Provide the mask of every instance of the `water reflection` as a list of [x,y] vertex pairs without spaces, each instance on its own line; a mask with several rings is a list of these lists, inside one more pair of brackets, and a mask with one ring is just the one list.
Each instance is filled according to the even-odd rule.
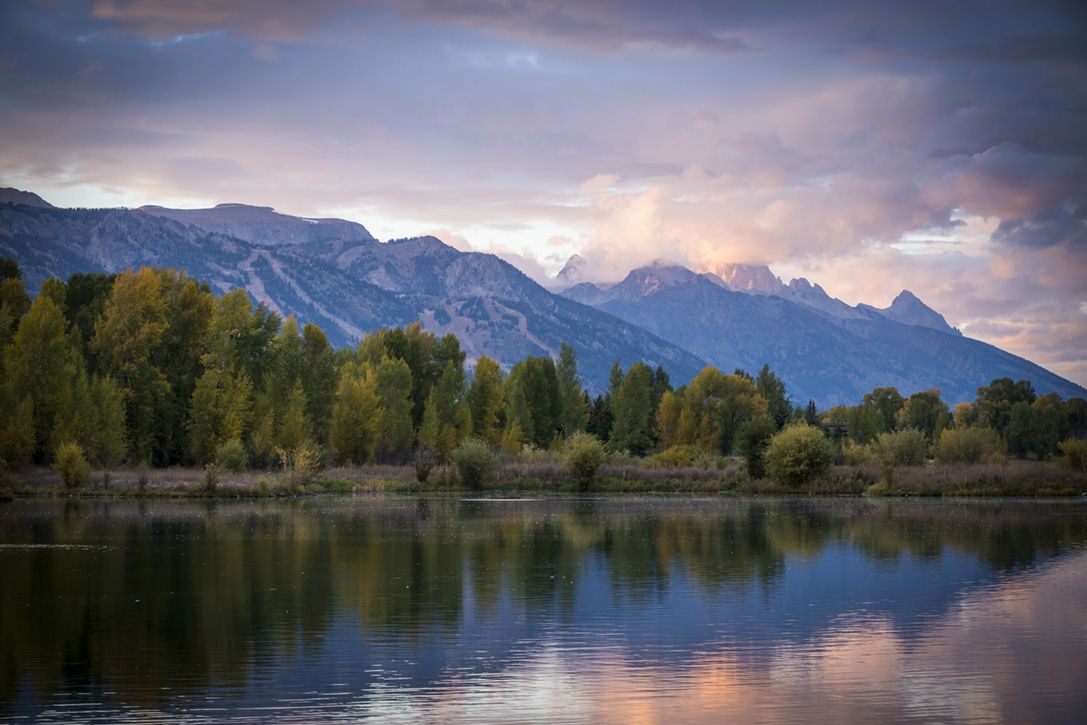
[[167,503],[21,502],[0,506],[0,715],[115,720],[282,716],[302,720],[372,716],[387,720],[718,721],[722,718],[853,721],[890,720],[1075,721],[1087,708],[1087,633],[1080,616],[1087,597],[1087,506],[1080,503],[863,501],[859,500],[704,501],[605,499],[499,502],[406,498],[204,505]]

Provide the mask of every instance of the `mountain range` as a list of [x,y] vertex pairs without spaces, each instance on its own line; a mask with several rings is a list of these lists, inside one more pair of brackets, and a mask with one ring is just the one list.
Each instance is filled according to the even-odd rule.
[[784,283],[763,265],[727,265],[705,274],[663,261],[633,270],[619,283],[606,285],[583,281],[584,266],[575,255],[553,282],[551,292],[496,255],[459,251],[430,236],[379,242],[363,225],[340,219],[312,219],[281,214],[268,207],[226,203],[207,209],[173,209],[150,205],[134,209],[60,209],[30,192],[0,188],[0,255],[15,258],[32,292],[49,276],[65,278],[74,272],[114,272],[135,266],[177,266],[222,292],[239,287],[276,312],[321,325],[335,346],[352,345],[370,330],[418,321],[437,334],[455,333],[470,360],[487,354],[507,367],[527,355],[556,355],[564,340],[577,349],[582,376],[591,390],[603,390],[614,359],[626,366],[638,360],[664,367],[676,382],[685,382],[707,363],[728,371],[741,368],[754,372],[767,362],[784,380],[794,401],[813,399],[822,406],[856,402],[875,386],[894,385],[905,394],[937,386],[948,401],[972,400],[978,387],[999,376],[1030,380],[1039,392],[1087,397],[1087,390],[1026,360],[963,335],[909,291],[902,291],[888,308],[845,304],[803,278]]

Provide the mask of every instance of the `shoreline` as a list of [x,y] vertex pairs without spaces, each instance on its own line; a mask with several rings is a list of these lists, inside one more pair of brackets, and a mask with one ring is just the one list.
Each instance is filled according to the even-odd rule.
[[67,489],[53,470],[42,466],[0,476],[0,501],[31,498],[116,499],[277,499],[314,496],[393,494],[476,494],[521,493],[546,494],[648,494],[714,496],[807,495],[895,497],[956,497],[1067,498],[1087,495],[1087,475],[1049,462],[1015,461],[999,464],[896,466],[888,482],[885,471],[870,465],[835,465],[824,475],[805,486],[783,487],[765,479],[751,480],[734,466],[723,469],[656,468],[635,466],[610,467],[588,487],[580,486],[555,464],[505,464],[492,480],[477,488],[462,486],[449,468],[438,468],[426,483],[417,481],[413,467],[377,465],[330,469],[302,482],[280,471],[216,472],[213,484],[209,486],[203,468],[121,469],[94,472],[86,486]]

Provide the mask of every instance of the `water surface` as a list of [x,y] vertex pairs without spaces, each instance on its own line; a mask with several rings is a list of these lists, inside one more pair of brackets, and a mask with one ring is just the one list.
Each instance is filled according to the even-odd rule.
[[719,722],[726,720],[801,722],[1082,722],[1087,716],[1087,504],[1079,502],[924,502],[845,499],[721,500],[603,498],[498,501],[408,497],[327,499],[286,503],[215,503],[17,502],[0,505],[0,719],[146,721],[377,719],[383,722]]

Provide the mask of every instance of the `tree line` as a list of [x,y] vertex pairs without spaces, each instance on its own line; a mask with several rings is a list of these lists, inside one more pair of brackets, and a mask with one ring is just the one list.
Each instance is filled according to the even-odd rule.
[[116,274],[75,274],[67,282],[50,278],[31,301],[15,262],[0,259],[0,350],[2,354],[0,457],[6,466],[52,462],[61,446],[75,444],[96,468],[126,463],[143,466],[204,465],[229,456],[236,466],[269,467],[302,454],[344,464],[406,463],[422,448],[444,463],[469,438],[515,454],[527,447],[551,449],[580,431],[590,433],[616,452],[683,462],[700,453],[714,456],[745,455],[754,475],[770,438],[792,423],[807,423],[863,446],[897,430],[918,430],[933,444],[947,428],[981,428],[995,432],[1012,455],[1050,457],[1064,438],[1087,436],[1087,400],[1036,395],[1029,382],[1001,379],[979,389],[977,401],[950,409],[935,389],[904,397],[893,388],[876,388],[858,405],[819,412],[813,402],[794,406],[781,379],[766,365],[755,376],[739,369],[729,375],[709,366],[684,385],[675,388],[664,370],[636,362],[625,370],[616,361],[606,391],[592,398],[579,379],[575,350],[564,343],[557,358],[530,355],[506,371],[490,357],[479,357],[469,375],[457,337],[426,332],[419,323],[372,332],[354,348],[334,350],[320,327],[282,318],[238,289],[216,296],[208,286],[178,270],[145,268]]

